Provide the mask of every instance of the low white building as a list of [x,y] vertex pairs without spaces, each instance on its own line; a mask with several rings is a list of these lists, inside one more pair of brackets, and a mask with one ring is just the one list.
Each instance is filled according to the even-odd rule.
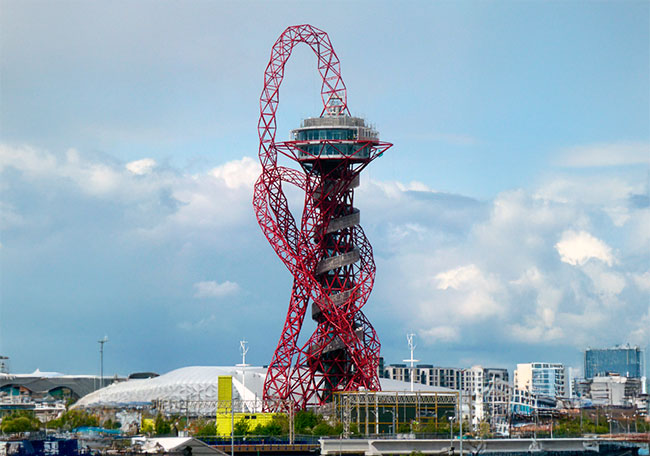
[[590,380],[589,389],[589,395],[594,405],[625,406],[629,406],[634,405],[636,400],[641,394],[642,389],[640,379],[633,378],[616,375],[609,375],[607,376],[597,376]]

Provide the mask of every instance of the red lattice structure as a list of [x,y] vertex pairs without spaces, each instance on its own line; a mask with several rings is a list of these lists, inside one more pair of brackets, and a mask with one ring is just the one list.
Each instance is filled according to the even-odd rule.
[[[380,389],[377,371],[380,347],[376,332],[362,311],[369,297],[375,277],[375,266],[371,246],[359,224],[360,214],[353,204],[354,188],[358,186],[360,173],[369,163],[388,149],[392,144],[379,141],[377,132],[360,118],[350,116],[345,85],[341,77],[339,61],[325,32],[309,25],[287,27],[273,46],[270,61],[265,71],[264,88],[261,95],[258,131],[260,140],[259,153],[262,172],[255,186],[253,204],[260,227],[275,251],[293,276],[293,287],[285,324],[265,379],[264,398],[268,403],[292,401],[298,408],[329,402],[333,391]],[[292,132],[292,141],[276,142],[276,114],[285,65],[297,43],[306,43],[316,54],[322,82],[321,95],[324,107],[319,117],[305,119],[300,127]],[[288,185],[296,186],[305,193],[304,205],[298,225],[282,188]],[[299,338],[305,315],[311,303],[311,318],[318,324],[306,343],[299,345]],[[299,169],[288,168],[278,164],[279,153],[299,164]]]

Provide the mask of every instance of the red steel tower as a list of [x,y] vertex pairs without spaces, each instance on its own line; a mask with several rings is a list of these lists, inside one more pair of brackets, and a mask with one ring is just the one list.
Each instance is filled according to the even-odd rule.
[[[265,72],[264,88],[261,95],[258,131],[260,139],[259,155],[263,171],[255,185],[253,204],[260,227],[278,255],[293,276],[293,286],[288,312],[279,342],[268,369],[264,387],[264,398],[277,409],[281,402],[292,401],[296,407],[303,408],[308,404],[322,404],[329,400],[333,391],[359,389],[380,390],[377,373],[380,345],[375,331],[361,309],[368,300],[374,282],[375,268],[371,246],[359,224],[360,212],[354,205],[354,189],[359,183],[359,174],[369,163],[388,149],[392,144],[379,141],[377,131],[360,118],[351,116],[347,106],[346,88],[341,77],[339,61],[325,32],[309,25],[287,27],[273,46],[270,61]],[[297,43],[307,43],[317,56],[322,82],[321,95],[324,107],[319,117],[307,118],[294,130],[290,141],[276,142],[276,114],[285,65]],[[298,224],[291,212],[282,187],[289,185],[296,186],[305,193],[304,206]],[[317,327],[306,343],[299,344],[299,335],[309,303]],[[288,157],[299,165],[299,170],[278,165],[278,153]]]

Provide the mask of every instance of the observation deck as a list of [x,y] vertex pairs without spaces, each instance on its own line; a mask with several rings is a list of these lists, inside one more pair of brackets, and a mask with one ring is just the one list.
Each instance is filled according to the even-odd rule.
[[379,133],[371,126],[366,124],[364,119],[358,117],[342,116],[327,116],[303,119],[300,127],[291,131],[291,146],[298,161],[309,161],[327,159],[331,160],[350,159],[363,161],[373,158],[373,146],[379,143]]

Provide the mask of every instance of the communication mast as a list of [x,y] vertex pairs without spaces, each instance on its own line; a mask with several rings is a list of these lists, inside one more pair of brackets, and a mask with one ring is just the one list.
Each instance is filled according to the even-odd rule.
[[414,367],[416,362],[420,361],[414,358],[414,351],[416,347],[415,340],[415,334],[411,333],[406,335],[407,341],[410,351],[410,359],[402,360],[410,363],[410,389],[412,393],[414,390],[414,385],[415,369]]
[[246,363],[246,355],[249,349],[247,340],[243,339],[240,342],[240,350],[242,358],[242,363],[236,364],[236,367],[241,367],[242,371],[242,392],[243,390],[242,399],[247,399],[244,397],[247,393],[246,386],[246,368],[251,366]]
[[[267,403],[295,403],[297,407],[328,402],[335,391],[366,389],[379,390],[378,368],[380,344],[375,331],[361,309],[368,300],[375,278],[375,265],[370,244],[360,226],[360,212],[354,205],[354,190],[359,184],[359,173],[393,144],[379,141],[378,132],[361,118],[351,116],[347,104],[346,88],[341,77],[339,61],[325,32],[309,25],[288,27],[274,44],[266,71],[260,106],[261,111],[258,127],[260,141],[259,152],[262,172],[255,186],[253,204],[260,228],[294,278],[289,308],[283,329],[265,379],[264,394]],[[304,119],[300,127],[292,131],[290,141],[276,142],[276,113],[279,102],[279,90],[284,74],[284,67],[297,43],[305,43],[315,52],[322,81],[321,95],[323,106],[320,116]],[[299,224],[291,213],[283,186],[294,185],[306,194]],[[311,316],[318,326],[307,342],[299,347],[298,340],[306,312],[311,303]],[[299,170],[278,165],[278,153],[297,163]]]

